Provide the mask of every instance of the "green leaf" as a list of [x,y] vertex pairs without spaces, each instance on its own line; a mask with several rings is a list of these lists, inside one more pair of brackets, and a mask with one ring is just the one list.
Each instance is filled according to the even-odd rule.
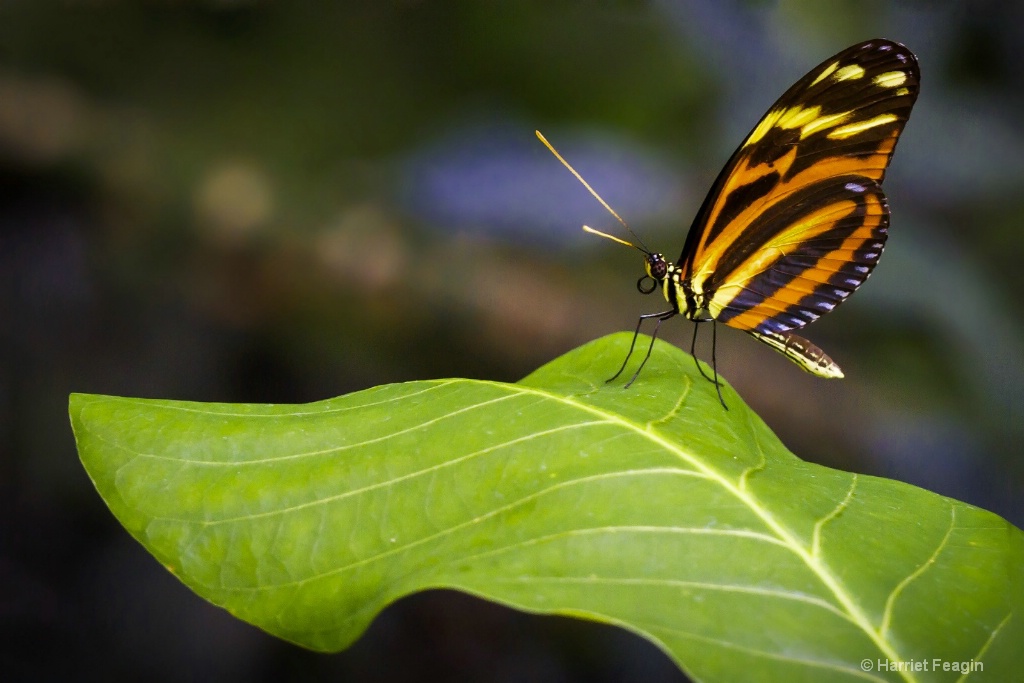
[[1021,531],[989,512],[898,482],[842,472],[801,461],[789,452],[728,386],[722,388],[730,410],[721,408],[713,386],[698,375],[691,356],[660,342],[639,380],[629,389],[604,382],[627,352],[629,335],[613,335],[572,351],[516,384],[458,379],[392,384],[308,405],[230,405],[72,395],[69,408],[81,458],[101,495],[128,531],[196,593],[272,634],[315,650],[336,651],[350,645],[385,606],[403,596],[429,588],[454,588],[530,612],[574,615],[622,626],[660,644],[691,676],[702,681],[957,680],[961,672],[940,669],[979,661],[987,680],[1012,680],[1024,666],[1024,542]]

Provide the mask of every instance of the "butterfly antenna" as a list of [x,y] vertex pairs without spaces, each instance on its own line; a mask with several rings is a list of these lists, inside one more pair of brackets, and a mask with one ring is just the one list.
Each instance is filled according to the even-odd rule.
[[611,239],[617,242],[637,249],[646,254],[652,254],[639,237],[630,227],[626,221],[622,219],[564,158],[549,142],[539,130],[535,130],[536,136],[547,148],[576,178],[608,212],[612,214],[630,235],[634,237],[641,246],[639,247],[631,243],[585,226],[582,228],[588,232]]

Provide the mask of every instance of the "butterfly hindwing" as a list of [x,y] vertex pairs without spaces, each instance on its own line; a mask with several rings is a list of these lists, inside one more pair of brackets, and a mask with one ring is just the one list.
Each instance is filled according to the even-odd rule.
[[830,311],[865,281],[881,255],[888,226],[888,209],[880,186],[872,180],[859,176],[840,176],[808,185],[780,199],[753,221],[745,232],[751,237],[722,251],[719,267],[730,275],[720,282],[710,279],[716,289],[709,306],[717,320],[736,328],[764,332],[781,332],[799,328]]
[[[919,75],[916,58],[906,47],[887,40],[874,40],[855,45],[824,62],[797,82],[771,107],[723,169],[692,225],[679,264],[689,306],[731,326],[751,332],[817,375],[812,367],[832,362],[816,347],[786,332],[799,328],[838,305],[867,278],[880,256],[888,225],[888,206],[880,185],[896,143],[918,93]],[[797,358],[804,343],[814,351],[812,360]]]

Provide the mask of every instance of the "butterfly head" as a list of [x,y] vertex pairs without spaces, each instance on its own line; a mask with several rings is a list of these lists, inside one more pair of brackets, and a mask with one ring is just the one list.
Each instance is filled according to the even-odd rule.
[[637,282],[637,290],[644,294],[651,294],[663,282],[668,272],[668,264],[662,253],[653,253],[645,252],[645,260],[644,264],[646,275],[640,278]]

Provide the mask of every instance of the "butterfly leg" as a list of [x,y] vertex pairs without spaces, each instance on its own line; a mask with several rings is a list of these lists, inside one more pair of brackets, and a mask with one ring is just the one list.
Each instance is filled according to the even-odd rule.
[[628,388],[636,380],[645,364],[649,360],[661,323],[677,315],[677,311],[673,309],[659,314],[650,314],[641,317],[656,317],[658,321],[652,334],[650,343],[646,354],[643,360],[629,381],[623,387]]
[[716,351],[717,332],[716,321],[712,320],[712,336],[713,340],[712,345],[712,362],[714,378],[713,381],[716,386],[719,399],[724,409],[729,410],[722,396],[721,389],[722,383],[718,381]]
[[[696,356],[695,350],[695,346],[699,324],[705,320],[694,320],[694,331],[691,343],[691,355],[693,358],[696,366],[701,375],[707,380],[713,382],[717,385],[718,383],[716,378],[713,378],[707,375],[701,366]],[[714,356],[714,346],[711,354]]]
[[674,310],[641,315],[638,320],[631,343],[629,350],[618,371],[611,377],[606,380],[607,384],[619,377],[626,367],[627,363],[633,352],[635,347],[635,343],[638,336],[641,325],[646,319],[658,318],[660,323],[660,319],[666,319],[675,314]]

